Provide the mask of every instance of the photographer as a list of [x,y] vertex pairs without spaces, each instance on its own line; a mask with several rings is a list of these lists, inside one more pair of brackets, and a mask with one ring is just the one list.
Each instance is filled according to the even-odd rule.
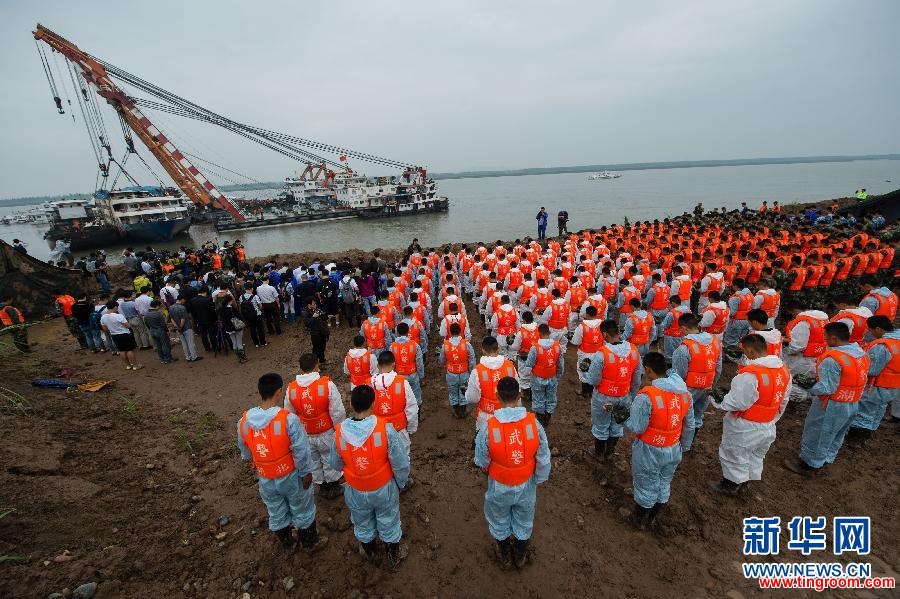
[[326,364],[325,352],[328,339],[330,335],[327,324],[327,316],[317,305],[313,297],[309,297],[306,304],[301,311],[301,318],[306,329],[309,333],[312,346],[312,353],[316,355],[320,364]]

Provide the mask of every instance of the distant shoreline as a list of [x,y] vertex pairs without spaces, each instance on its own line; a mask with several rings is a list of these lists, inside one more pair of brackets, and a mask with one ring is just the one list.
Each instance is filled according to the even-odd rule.
[[[830,163],[883,160],[900,160],[900,154],[874,154],[870,155],[840,156],[818,156],[751,158],[718,160],[675,161],[544,167],[503,170],[485,170],[442,173],[430,173],[435,180],[467,179],[496,177],[583,173],[608,170],[615,171],[660,170],[711,167]],[[5,207],[34,205],[62,198],[89,198],[92,194],[79,192],[33,197],[24,197],[0,199],[0,205]],[[250,184],[221,186],[222,191],[249,191],[283,187],[283,181],[275,181]]]

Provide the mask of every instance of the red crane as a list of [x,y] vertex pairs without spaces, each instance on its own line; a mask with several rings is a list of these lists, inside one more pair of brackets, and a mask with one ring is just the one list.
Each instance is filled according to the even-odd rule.
[[39,24],[33,34],[36,40],[42,41],[64,56],[79,68],[84,79],[95,87],[98,94],[110,104],[146,146],[185,195],[197,205],[226,209],[236,220],[243,221],[244,216],[187,158],[140,110],[131,99],[114,82],[103,65],[69,41]]

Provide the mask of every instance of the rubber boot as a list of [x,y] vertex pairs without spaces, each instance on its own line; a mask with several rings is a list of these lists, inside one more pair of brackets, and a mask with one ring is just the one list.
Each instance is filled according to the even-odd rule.
[[593,457],[599,460],[603,460],[605,457],[605,452],[607,441],[594,438],[594,446],[592,452]]
[[511,568],[513,564],[512,553],[512,541],[511,537],[506,539],[497,541],[500,563],[505,570]]
[[237,356],[239,360],[239,363],[244,363],[248,362],[248,358],[247,357],[246,352],[243,348],[239,350],[235,350]]
[[371,563],[376,566],[380,565],[382,560],[382,555],[380,551],[377,539],[374,539],[367,543],[360,543],[360,553]]
[[386,551],[389,562],[394,569],[398,568],[400,564],[408,555],[408,547],[398,542],[396,543],[387,543],[387,549]]
[[855,449],[859,449],[863,447],[872,434],[872,431],[864,428],[851,426],[846,434],[845,441],[848,447]]
[[588,398],[592,396],[593,387],[589,383],[581,382],[581,397]]
[[529,545],[529,540],[525,540],[513,539],[512,543],[512,556],[514,565],[520,569],[526,565]]
[[314,552],[324,547],[327,543],[327,538],[319,536],[315,520],[309,527],[299,530],[299,535],[302,548],[308,553]]
[[608,460],[613,456],[616,446],[619,441],[621,437],[610,437],[607,441],[605,446],[604,457]]
[[736,495],[742,486],[742,484],[735,483],[728,479],[723,477],[720,481],[707,481],[707,487],[713,491],[722,494],[732,496]]
[[550,424],[552,413],[548,413],[550,412],[544,414],[544,419],[542,423],[542,424],[544,428],[548,428]]
[[642,527],[651,510],[651,508],[645,508],[636,503],[635,504],[632,512],[628,518],[628,522],[637,529],[643,528]]
[[295,543],[292,533],[292,529],[290,525],[281,529],[274,531],[276,536],[281,543],[282,547],[286,550],[290,550],[294,547]]
[[649,512],[647,516],[647,526],[657,526],[660,515],[664,510],[667,504],[665,503],[656,503],[653,507],[649,509]]
[[810,477],[819,474],[824,474],[823,468],[815,468],[806,463],[804,460],[798,457],[788,458],[783,461],[783,466],[793,472],[802,476]]

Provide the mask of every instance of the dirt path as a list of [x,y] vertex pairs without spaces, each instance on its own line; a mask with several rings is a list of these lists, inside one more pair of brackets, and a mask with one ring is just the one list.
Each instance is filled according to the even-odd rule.
[[[36,352],[0,359],[1,385],[26,395],[34,407],[30,415],[0,414],[0,506],[17,510],[0,521],[0,553],[27,556],[27,561],[2,563],[0,597],[40,597],[90,581],[99,583],[96,597],[284,597],[473,597],[518,592],[521,596],[716,597],[754,596],[754,588],[740,576],[743,516],[871,515],[873,523],[873,555],[858,561],[872,561],[877,573],[900,572],[900,525],[896,516],[898,429],[887,423],[864,451],[844,451],[828,476],[806,482],[779,467],[782,459],[797,452],[805,407],[783,417],[763,481],[752,486],[744,499],[719,498],[706,490],[705,481],[720,477],[717,453],[722,418],[714,410],[693,451],[677,470],[664,535],[631,530],[620,513],[630,507],[630,446],[620,443],[610,484],[602,487],[596,483],[596,464],[584,453],[590,444],[589,401],[576,397],[575,352],[570,349],[557,412],[548,431],[554,455],[550,480],[539,489],[533,561],[524,571],[502,572],[493,563],[493,546],[482,513],[485,476],[472,465],[471,446],[475,420],[457,421],[449,409],[442,373],[433,356],[428,359],[421,427],[412,442],[413,476],[419,484],[402,498],[402,521],[410,556],[398,574],[371,567],[360,559],[343,500],[318,501],[320,530],[329,537],[328,546],[313,558],[300,553],[285,557],[268,531],[253,473],[237,458],[234,423],[255,398],[256,377],[270,369],[292,377],[298,355],[310,346],[298,324],[264,348],[248,350],[250,362],[239,366],[233,355],[162,366],[146,351],[141,356],[148,368],[128,373],[117,358],[77,352],[60,319],[30,330]],[[116,377],[116,385],[93,395],[29,388],[30,379],[55,376],[61,367],[72,368],[81,380]],[[328,346],[329,369],[344,393],[349,385],[338,369],[353,332],[345,327],[335,331]],[[779,561],[803,561],[800,554],[782,551]],[[840,561],[828,552],[807,561]],[[847,592],[831,596],[874,597],[882,595]],[[476,347],[484,328],[473,322]]]

